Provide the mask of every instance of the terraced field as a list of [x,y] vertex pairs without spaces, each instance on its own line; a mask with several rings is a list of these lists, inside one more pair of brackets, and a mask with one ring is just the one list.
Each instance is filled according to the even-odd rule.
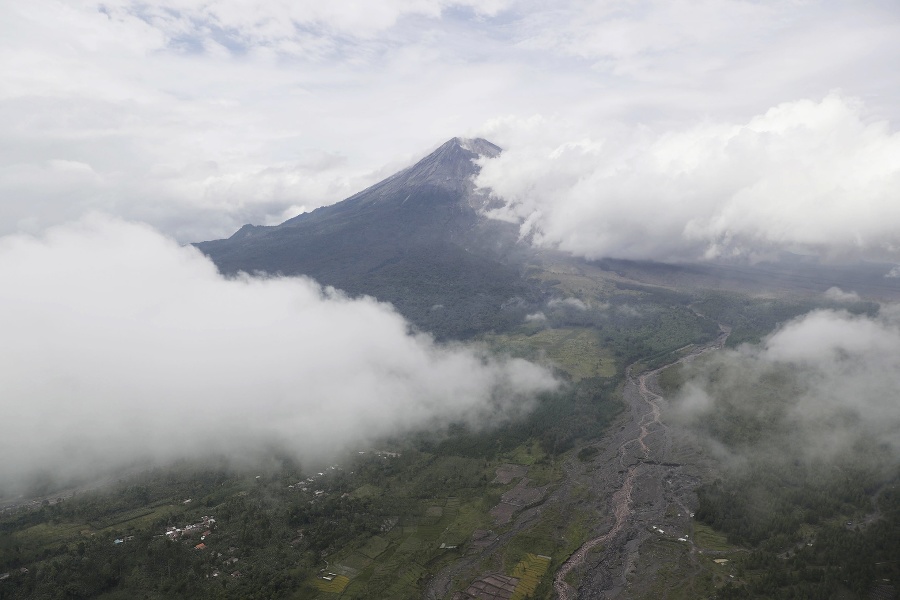
[[512,571],[511,576],[519,579],[519,582],[510,600],[522,600],[533,596],[540,582],[550,565],[551,561],[551,557],[529,553]]

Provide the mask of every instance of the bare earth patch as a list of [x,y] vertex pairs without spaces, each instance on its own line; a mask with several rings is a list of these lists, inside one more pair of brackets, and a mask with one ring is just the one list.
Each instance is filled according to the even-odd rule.
[[492,483],[507,485],[516,479],[524,477],[528,471],[528,467],[524,465],[508,464],[504,464],[497,467],[495,471],[496,476]]
[[507,576],[500,574],[490,574],[476,580],[463,592],[459,592],[453,595],[453,600],[509,600],[512,596],[519,582],[518,578]]
[[539,501],[543,498],[547,490],[547,486],[541,487],[529,487],[530,481],[524,476],[516,486],[502,495],[500,503],[490,510],[490,515],[493,517],[495,524],[500,525],[505,524],[510,522],[514,513],[523,508]]

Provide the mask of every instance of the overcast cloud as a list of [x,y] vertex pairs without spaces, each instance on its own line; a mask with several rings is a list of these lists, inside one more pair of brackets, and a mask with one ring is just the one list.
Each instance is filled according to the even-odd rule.
[[[36,0],[0,4],[0,233],[34,232],[96,210],[148,223],[183,242],[227,236],[245,223],[268,224],[346,197],[398,169],[454,135],[485,135],[509,152],[490,178],[517,204],[516,214],[542,227],[545,242],[586,254],[608,251],[624,256],[727,254],[752,244],[793,243],[788,229],[815,198],[809,195],[772,216],[772,230],[760,234],[768,202],[735,232],[731,215],[773,185],[779,200],[795,186],[814,179],[821,202],[849,203],[846,196],[820,194],[843,183],[833,165],[850,156],[852,169],[865,160],[863,150],[893,152],[892,134],[900,117],[897,78],[889,57],[900,55],[900,10],[893,1],[748,2],[741,0],[561,1],[549,6],[529,0],[433,0],[324,3],[303,1],[182,0],[88,2]],[[658,189],[686,179],[691,189],[657,198],[662,223],[641,231],[641,241],[625,243],[567,225],[583,210],[585,225],[605,218],[610,192],[590,202],[576,181],[606,183],[612,167],[621,173],[612,182],[616,202],[625,194],[640,210],[648,210]],[[718,167],[731,168],[744,156],[752,162],[731,184],[711,179],[711,168],[653,163],[653,157],[678,152],[678,144],[696,145],[695,159],[708,154]],[[784,152],[805,151],[823,141],[828,126],[842,126],[836,143],[822,150],[823,165],[797,174],[778,164]],[[796,135],[779,129],[767,112],[777,106],[781,121],[805,124],[824,102],[835,119]],[[868,170],[873,182],[852,182],[851,193],[865,187],[868,201],[887,185],[888,166],[879,161]],[[885,235],[853,220],[867,249],[883,249]],[[837,240],[842,252],[858,245],[845,233]],[[821,241],[810,230],[796,235],[814,246]],[[534,173],[523,173],[523,163],[543,162]],[[827,226],[844,216],[839,209],[826,215]],[[561,168],[553,154],[575,163]],[[559,199],[561,215],[547,209]],[[866,128],[885,121],[879,134]],[[710,208],[718,192],[723,207]]]
[[523,222],[522,234],[540,245],[555,247],[592,258],[681,259],[760,257],[781,250],[847,257],[855,255],[900,258],[900,202],[900,135],[885,121],[866,120],[859,101],[833,93],[818,101],[803,100],[784,103],[741,123],[708,122],[676,131],[654,132],[638,127],[615,131],[587,131],[573,142],[555,120],[497,121],[497,137],[510,137],[509,149],[496,159],[485,161],[478,182],[506,200],[506,207],[495,212],[498,217]]
[[181,247],[148,227],[95,216],[77,224],[55,228],[38,238],[23,235],[0,238],[0,327],[2,331],[0,391],[7,426],[0,440],[0,491],[34,472],[96,475],[134,460],[223,455],[236,458],[270,446],[288,449],[301,459],[323,459],[345,449],[364,448],[379,437],[462,422],[486,428],[529,411],[536,393],[553,389],[556,384],[549,372],[526,361],[495,359],[462,347],[436,345],[429,336],[408,334],[408,324],[389,306],[370,299],[350,299],[305,279],[223,279],[210,261],[192,248]]

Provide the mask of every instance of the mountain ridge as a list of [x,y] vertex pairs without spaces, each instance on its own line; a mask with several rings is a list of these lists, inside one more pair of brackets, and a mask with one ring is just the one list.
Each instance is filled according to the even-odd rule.
[[482,138],[471,139],[454,137],[411,166],[339,202],[297,216],[273,227],[246,225],[227,239],[202,242],[194,245],[211,258],[223,274],[230,275],[240,272],[308,276],[354,295],[365,294],[393,303],[412,323],[441,337],[464,337],[505,320],[511,300],[535,295],[521,275],[530,248],[518,242],[518,228],[513,224],[487,218],[482,212],[492,201],[487,191],[477,189],[472,178],[480,171],[476,158],[493,158],[501,152],[500,147]]

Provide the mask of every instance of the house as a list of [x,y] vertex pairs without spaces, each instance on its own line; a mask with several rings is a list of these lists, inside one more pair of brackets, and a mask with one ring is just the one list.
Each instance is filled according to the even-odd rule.
[[201,542],[194,547],[195,550],[201,551],[206,549],[206,545],[205,544]]

